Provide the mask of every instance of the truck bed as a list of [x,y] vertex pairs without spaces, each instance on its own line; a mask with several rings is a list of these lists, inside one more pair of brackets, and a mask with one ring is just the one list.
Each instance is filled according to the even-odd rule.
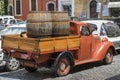
[[2,48],[14,49],[26,51],[35,52],[39,52],[41,54],[46,54],[50,53],[63,51],[66,50],[75,50],[79,49],[80,45],[80,37],[79,35],[69,36],[58,37],[48,38],[40,38],[42,39],[36,38],[28,38],[20,37],[20,35],[15,35],[16,34],[12,35],[6,35],[2,36]]

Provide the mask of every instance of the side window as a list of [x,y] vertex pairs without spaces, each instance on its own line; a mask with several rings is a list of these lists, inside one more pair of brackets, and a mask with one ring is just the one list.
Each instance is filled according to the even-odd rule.
[[15,24],[15,20],[11,20],[10,23],[11,24]]
[[107,34],[104,28],[104,25],[102,25],[100,31],[100,35],[107,35]]
[[2,23],[2,19],[0,19],[0,25]]
[[119,26],[113,23],[105,23],[104,26],[106,33],[108,37],[115,37],[120,36],[120,31]]
[[88,23],[89,27],[90,27],[91,31],[95,31],[96,28],[97,30],[97,25],[96,24]]
[[87,27],[83,26],[80,27],[80,32],[81,36],[89,36],[90,34],[90,33]]

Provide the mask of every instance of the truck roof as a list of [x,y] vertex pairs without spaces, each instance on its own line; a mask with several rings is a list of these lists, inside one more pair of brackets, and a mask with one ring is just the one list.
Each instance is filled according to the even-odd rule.
[[87,25],[87,23],[78,21],[70,21],[70,25],[72,22],[73,24],[82,25]]
[[76,21],[70,21],[70,25],[78,25],[79,27],[82,26],[89,26],[86,22]]

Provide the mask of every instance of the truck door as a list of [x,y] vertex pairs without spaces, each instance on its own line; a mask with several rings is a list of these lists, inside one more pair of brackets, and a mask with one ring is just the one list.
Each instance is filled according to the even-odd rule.
[[89,28],[84,26],[81,26],[80,29],[81,38],[80,39],[80,47],[79,56],[79,60],[86,60],[91,58],[92,42],[92,37],[90,33]]

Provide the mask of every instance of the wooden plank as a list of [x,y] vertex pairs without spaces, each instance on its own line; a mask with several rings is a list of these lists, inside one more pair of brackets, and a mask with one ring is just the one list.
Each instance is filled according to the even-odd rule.
[[54,50],[54,39],[50,38],[46,39],[41,39],[39,43],[40,52],[42,53],[48,51],[53,52]]
[[67,45],[68,47],[67,42],[67,37],[61,38],[63,37],[59,38],[56,38],[54,42],[55,51],[56,50],[67,50]]
[[17,35],[11,35],[7,36],[4,36],[3,39],[3,47],[7,47],[12,48],[23,50],[30,51],[40,51],[40,54],[44,54],[56,52],[61,51],[75,49],[79,49],[80,43],[80,37],[78,36],[65,36],[61,37],[47,38],[40,39],[32,38],[27,38],[19,37],[19,35],[15,36]]
[[26,38],[19,38],[19,49],[24,50],[30,51],[34,51],[38,49],[38,45],[39,43],[36,39]]
[[18,37],[20,36],[16,35],[5,35],[1,38],[3,38],[2,43],[2,47],[5,47],[16,48],[17,50],[18,46]]
[[73,49],[76,48],[78,49],[80,45],[80,37],[78,36],[67,36],[63,37],[59,37],[51,38],[41,39],[39,43],[39,47],[41,54],[44,54],[56,52],[60,51]]
[[80,38],[78,37],[70,37],[72,38],[68,38],[68,46],[69,44],[68,48],[70,49],[71,48],[75,48],[80,47]]

